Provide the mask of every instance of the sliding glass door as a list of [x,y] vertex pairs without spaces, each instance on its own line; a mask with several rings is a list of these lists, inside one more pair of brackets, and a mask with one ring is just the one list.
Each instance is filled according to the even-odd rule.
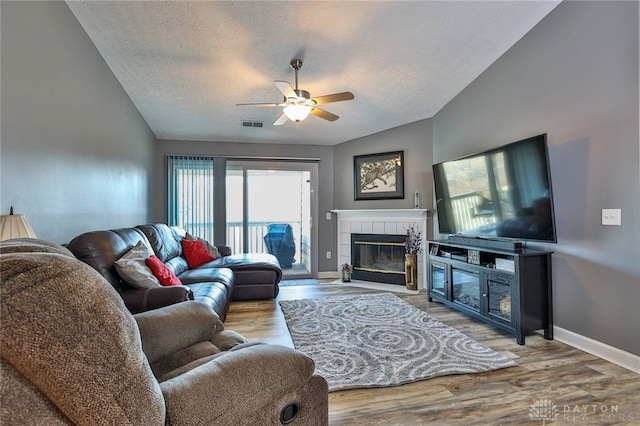
[[218,244],[229,245],[234,253],[271,253],[277,257],[287,278],[317,277],[317,233],[312,223],[317,209],[316,189],[318,162],[235,160],[209,157],[167,156],[168,224],[183,227],[187,232]]
[[278,161],[238,161],[228,160],[226,170],[226,237],[227,243],[235,253],[250,252],[271,253],[277,257],[287,278],[296,277],[308,277],[317,275],[316,254],[313,220],[313,214],[317,209],[314,189],[317,175],[317,163],[306,163]]

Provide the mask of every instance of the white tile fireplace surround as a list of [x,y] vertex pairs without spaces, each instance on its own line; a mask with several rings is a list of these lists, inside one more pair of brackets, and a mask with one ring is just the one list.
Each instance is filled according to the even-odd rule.
[[426,246],[427,209],[376,209],[358,210],[349,210],[332,210],[337,216],[337,270],[339,271],[344,263],[352,264],[351,257],[351,234],[382,234],[393,235],[406,234],[408,228],[413,225],[416,229],[421,231],[423,252],[418,255],[418,289],[426,288],[426,254],[424,250]]

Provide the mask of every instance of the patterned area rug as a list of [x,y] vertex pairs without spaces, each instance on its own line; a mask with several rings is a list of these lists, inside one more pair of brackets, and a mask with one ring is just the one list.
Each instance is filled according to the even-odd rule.
[[390,293],[351,296],[331,296],[323,298],[285,301],[280,302],[295,347],[312,358],[316,364],[316,373],[322,375],[328,382],[330,391],[370,387],[394,386],[444,375],[484,372],[516,365],[513,361],[435,319]]

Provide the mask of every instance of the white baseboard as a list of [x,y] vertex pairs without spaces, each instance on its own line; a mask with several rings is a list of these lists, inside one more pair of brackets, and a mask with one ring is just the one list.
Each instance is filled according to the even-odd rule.
[[598,341],[589,338],[559,327],[554,326],[554,339],[616,364],[634,372],[640,374],[640,356],[635,355]]

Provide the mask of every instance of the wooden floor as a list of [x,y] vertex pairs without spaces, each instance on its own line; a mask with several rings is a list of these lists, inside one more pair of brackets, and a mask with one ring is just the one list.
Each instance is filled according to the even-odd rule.
[[[527,424],[582,425],[586,424],[609,425],[617,424],[640,425],[640,375],[557,341],[548,341],[536,334],[527,336],[525,346],[517,345],[512,337],[437,303],[428,303],[424,291],[417,295],[396,293],[403,299],[456,329],[515,360],[519,366],[486,373],[446,376],[395,387],[341,391],[329,393],[329,416],[331,425],[518,425]],[[293,347],[278,301],[283,300],[311,298],[340,294],[362,294],[380,291],[339,284],[323,283],[319,285],[283,287],[276,301],[233,302],[225,323],[226,328],[237,331],[249,339]],[[545,401],[551,409],[543,410]]]

